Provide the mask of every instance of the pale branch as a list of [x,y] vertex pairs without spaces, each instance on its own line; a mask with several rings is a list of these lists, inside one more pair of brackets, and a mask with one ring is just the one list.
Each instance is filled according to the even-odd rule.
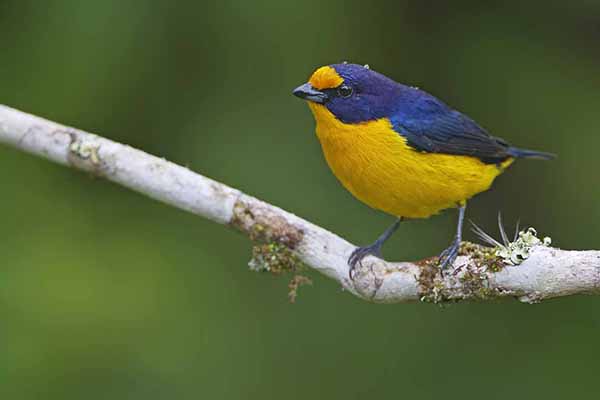
[[251,239],[277,245],[269,247],[275,253],[288,252],[289,256],[339,282],[344,289],[365,300],[390,303],[422,300],[436,302],[463,300],[484,300],[505,297],[515,297],[525,302],[536,302],[549,298],[582,293],[591,294],[600,292],[600,251],[568,251],[542,246],[531,247],[530,257],[518,266],[506,266],[490,250],[476,245],[464,245],[462,254],[448,271],[440,275],[435,258],[418,262],[389,263],[373,257],[366,258],[351,281],[348,277],[347,258],[356,246],[324,229],[281,209],[175,164],[133,148],[80,130],[62,125],[0,105],[0,142],[64,165],[83,170],[112,181],[155,199],[224,225],[228,225],[248,235]]

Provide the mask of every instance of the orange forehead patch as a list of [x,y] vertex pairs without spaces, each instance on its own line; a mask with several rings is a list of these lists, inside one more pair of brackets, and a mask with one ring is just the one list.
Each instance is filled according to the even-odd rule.
[[318,90],[328,89],[337,87],[344,82],[343,78],[335,71],[335,69],[329,66],[323,66],[316,70],[312,75],[309,80],[309,84],[314,88]]

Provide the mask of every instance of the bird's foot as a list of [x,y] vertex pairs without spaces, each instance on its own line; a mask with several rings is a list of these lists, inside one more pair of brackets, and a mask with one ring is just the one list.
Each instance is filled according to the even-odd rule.
[[447,267],[453,264],[453,263],[457,257],[460,248],[461,240],[457,238],[453,242],[450,247],[449,247],[442,252],[439,257],[439,266],[442,271]]
[[381,252],[382,243],[378,241],[371,245],[357,248],[353,251],[348,260],[349,270],[349,278],[354,281],[354,272],[357,265],[361,263],[362,259],[369,255],[372,255],[382,259]]

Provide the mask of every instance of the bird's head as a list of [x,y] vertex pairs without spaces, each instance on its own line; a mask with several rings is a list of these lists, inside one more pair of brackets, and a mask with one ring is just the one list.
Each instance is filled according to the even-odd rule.
[[358,123],[388,117],[392,115],[404,90],[409,88],[399,84],[383,75],[372,70],[367,66],[343,63],[319,67],[311,76],[308,82],[295,89],[292,94],[308,101],[314,113],[325,108],[339,120],[345,123]]

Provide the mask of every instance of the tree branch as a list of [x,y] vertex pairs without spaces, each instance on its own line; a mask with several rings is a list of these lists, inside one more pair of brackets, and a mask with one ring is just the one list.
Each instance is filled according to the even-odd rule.
[[228,225],[244,233],[254,240],[275,244],[268,248],[278,260],[292,263],[298,260],[340,283],[344,289],[367,301],[391,303],[422,300],[435,302],[515,297],[525,302],[538,302],[544,299],[581,293],[594,294],[600,291],[600,251],[567,251],[541,246],[531,248],[530,257],[519,266],[506,266],[494,256],[490,250],[476,245],[464,245],[461,255],[443,277],[439,272],[435,258],[414,263],[409,262],[391,263],[372,257],[365,258],[353,281],[348,278],[347,258],[355,247],[336,235],[288,212],[170,162],[135,149],[83,131],[65,126],[0,105],[0,142],[64,165],[90,172],[155,199],[224,225]]

